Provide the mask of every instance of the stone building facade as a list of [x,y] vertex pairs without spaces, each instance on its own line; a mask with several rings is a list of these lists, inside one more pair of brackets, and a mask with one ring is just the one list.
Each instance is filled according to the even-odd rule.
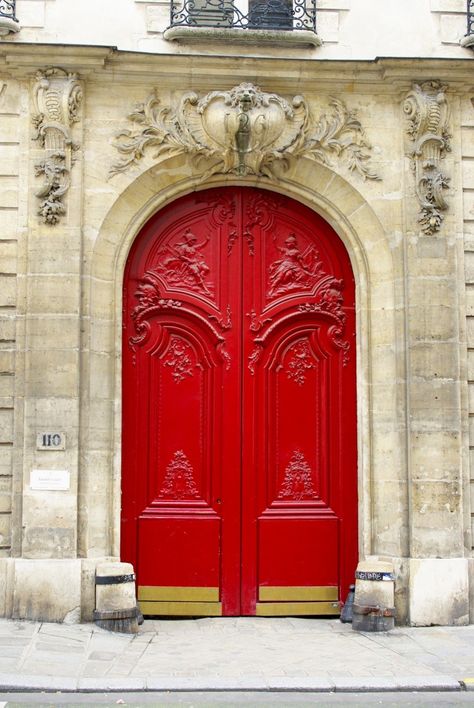
[[[210,188],[254,187],[291,198],[322,216],[338,234],[349,255],[356,283],[358,556],[392,561],[396,578],[396,606],[399,620],[417,625],[468,623],[474,612],[474,472],[471,461],[474,444],[474,94],[468,11],[465,0],[418,0],[405,6],[396,0],[317,0],[315,27],[237,27],[171,23],[169,0],[104,0],[93,7],[75,0],[17,0],[14,15],[5,0],[0,3],[0,212],[0,616],[58,621],[90,620],[94,606],[94,572],[99,561],[120,559],[122,400],[122,286],[127,257],[139,231],[156,212],[184,195]],[[224,125],[242,109],[243,95],[269,131],[244,149],[230,143]]]

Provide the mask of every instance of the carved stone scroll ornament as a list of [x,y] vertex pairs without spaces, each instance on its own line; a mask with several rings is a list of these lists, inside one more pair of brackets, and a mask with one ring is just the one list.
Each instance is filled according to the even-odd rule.
[[420,215],[418,220],[424,233],[430,235],[439,231],[444,216],[442,212],[446,211],[448,207],[444,194],[449,187],[449,178],[444,175],[440,168],[440,163],[450,149],[450,135],[448,131],[449,110],[445,93],[447,87],[437,81],[428,81],[421,84],[415,84],[406,97],[403,108],[409,122],[407,131],[412,143],[409,154],[415,178],[417,198],[420,204]]
[[82,89],[77,75],[69,73],[59,68],[53,67],[37,73],[33,96],[36,112],[33,118],[36,134],[34,138],[44,150],[44,157],[35,166],[36,176],[44,176],[44,186],[35,193],[40,200],[38,213],[46,224],[55,225],[66,212],[63,199],[70,185],[70,172],[73,162],[73,152],[79,148],[72,140],[72,125],[79,120],[78,111],[82,101]]
[[290,101],[276,94],[263,92],[260,88],[250,83],[243,83],[227,91],[213,91],[200,98],[196,92],[186,92],[174,106],[163,106],[154,92],[128,116],[134,125],[133,129],[120,132],[114,145],[123,158],[111,167],[111,174],[125,171],[130,165],[138,163],[149,149],[154,150],[153,158],[157,159],[187,153],[196,164],[203,160],[207,163],[202,175],[203,180],[214,174],[255,175],[278,179],[278,172],[288,168],[291,158],[308,157],[327,165],[332,157],[343,158],[349,170],[357,172],[365,179],[380,179],[369,167],[370,147],[360,122],[341,100],[331,98],[329,111],[314,121],[304,97],[296,96]]

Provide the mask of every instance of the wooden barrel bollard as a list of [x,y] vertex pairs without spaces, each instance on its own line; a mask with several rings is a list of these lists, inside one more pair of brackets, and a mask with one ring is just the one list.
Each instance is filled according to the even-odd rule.
[[100,563],[96,569],[96,608],[93,613],[94,621],[98,626],[111,631],[126,633],[137,633],[140,614],[137,606],[135,588],[135,576],[132,564],[115,562]]
[[393,565],[387,562],[377,561],[365,561],[359,563],[356,572],[356,577],[354,601],[352,612],[352,628],[357,631],[373,632],[380,631],[388,631],[393,629],[395,619],[394,596],[394,580]]

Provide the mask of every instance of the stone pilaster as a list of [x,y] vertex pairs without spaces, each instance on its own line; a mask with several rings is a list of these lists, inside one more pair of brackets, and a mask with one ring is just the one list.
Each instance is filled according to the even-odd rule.
[[[440,160],[449,149],[447,87],[433,81],[416,87],[408,94],[405,111],[409,118],[410,157],[414,174],[418,211],[414,200],[407,201],[405,255],[407,359],[407,403],[409,434],[408,461],[410,552],[410,610],[412,624],[454,624],[467,622],[468,605],[467,590],[467,562],[464,557],[463,462],[460,304],[458,283],[460,278],[460,239],[456,236],[462,232],[462,221],[454,200],[445,199],[449,182],[445,174],[456,168],[453,161],[447,161],[441,172]],[[433,588],[442,588],[447,600],[444,605],[433,601]]]
[[[25,442],[22,554],[24,558],[75,558],[77,551],[77,513],[80,341],[81,252],[82,214],[81,123],[79,118],[82,90],[77,76],[56,68],[50,68],[38,73],[32,87],[34,147],[31,151],[29,218],[27,259],[23,269],[26,275],[24,344],[25,372],[24,438]],[[62,441],[57,445],[58,438],[44,438],[44,434],[60,435]]]

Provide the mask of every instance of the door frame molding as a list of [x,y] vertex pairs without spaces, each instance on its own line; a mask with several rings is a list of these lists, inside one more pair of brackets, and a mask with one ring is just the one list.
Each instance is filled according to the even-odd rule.
[[[90,320],[90,330],[84,335],[83,373],[89,380],[81,401],[81,410],[84,422],[81,445],[87,452],[83,459],[79,483],[79,495],[89,503],[79,504],[79,553],[85,557],[120,556],[121,445],[121,374],[122,292],[124,268],[132,243],[142,227],[152,215],[173,200],[188,193],[213,187],[248,186],[278,192],[303,203],[326,219],[344,243],[350,257],[356,285],[358,474],[359,508],[359,555],[387,554],[401,558],[406,555],[406,527],[404,509],[408,508],[406,476],[404,425],[400,425],[399,412],[405,397],[403,345],[405,339],[403,316],[404,294],[400,287],[401,273],[397,273],[387,235],[373,207],[354,186],[329,168],[301,158],[278,183],[262,178],[232,178],[216,176],[203,182],[200,175],[194,174],[185,154],[165,160],[134,177],[122,175],[117,178],[115,198],[98,231],[91,259],[85,266],[84,303],[83,317]],[[105,499],[98,499],[94,489],[98,475]],[[385,520],[392,509],[392,518]]]

